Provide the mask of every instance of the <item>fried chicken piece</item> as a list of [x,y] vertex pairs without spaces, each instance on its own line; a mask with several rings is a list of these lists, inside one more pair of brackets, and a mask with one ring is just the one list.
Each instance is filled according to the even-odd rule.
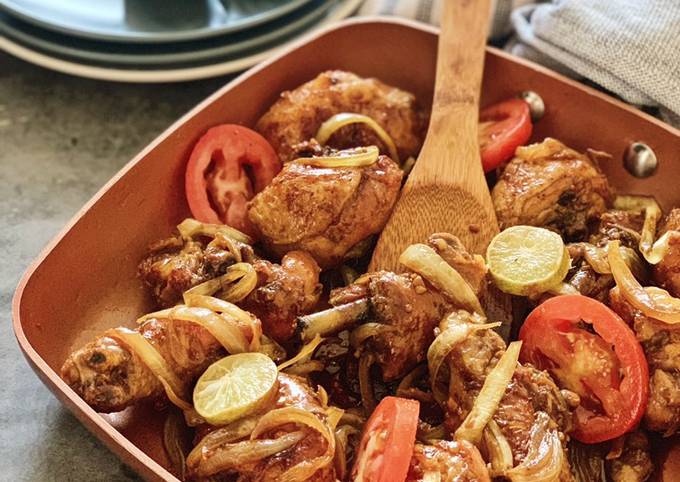
[[602,302],[606,302],[610,289],[615,285],[613,277],[609,274],[601,274],[596,272],[587,261],[585,257],[585,250],[582,243],[575,243],[567,246],[568,251],[571,259],[571,267],[564,281],[578,290],[580,294],[596,299]]
[[467,441],[446,441],[442,440],[433,445],[424,445],[416,442],[410,464],[406,482],[420,482],[424,481],[425,474],[439,474],[439,480],[444,481],[471,482],[490,482],[488,470],[484,461],[477,448]]
[[[208,242],[206,238],[186,240],[179,235],[175,235],[152,244],[149,248],[149,253],[139,264],[138,275],[142,281],[150,290],[157,304],[161,307],[169,307],[180,301],[184,292],[194,286],[223,274],[228,267],[238,261],[226,245],[227,241],[223,235],[219,234]],[[252,262],[255,258],[253,251],[249,245],[232,240],[227,240],[239,251],[240,257],[243,261]]]
[[627,211],[612,209],[602,214],[600,217],[597,230],[594,234],[590,236],[589,242],[597,246],[605,247],[609,241],[619,240],[622,246],[637,250],[640,240],[640,235],[644,222],[644,213],[641,211]]
[[667,324],[661,321],[649,318],[633,307],[623,298],[619,289],[614,287],[609,294],[610,307],[632,326],[642,346],[649,366],[650,382],[650,391],[648,404],[643,421],[648,429],[661,432],[665,435],[671,435],[678,432],[680,428],[680,327]]
[[[385,271],[367,274],[350,286],[333,290],[329,302],[334,306],[343,305],[364,298],[369,300],[369,312],[364,318],[383,325],[386,328],[366,341],[365,349],[374,354],[376,361],[382,370],[383,378],[388,381],[400,378],[425,359],[427,349],[434,339],[434,331],[443,317],[456,308],[446,297],[419,275],[412,273],[397,274]],[[449,234],[434,234],[426,242],[439,251],[441,256],[458,271],[478,295],[486,272],[486,267],[480,256],[473,256],[466,252],[458,238]]]
[[623,448],[621,454],[617,458],[607,461],[606,467],[609,478],[612,482],[645,482],[650,478],[654,470],[654,466],[651,460],[650,447],[649,441],[647,436],[642,430],[637,430],[624,435]]
[[[327,448],[325,440],[318,432],[304,428],[304,437],[289,449],[271,456],[254,461],[235,464],[234,460],[228,458],[220,463],[213,460],[220,457],[220,444],[200,447],[194,450],[186,460],[190,479],[195,481],[232,480],[239,482],[277,482],[286,470],[298,464],[322,455]],[[252,421],[253,428],[259,418],[268,411],[288,407],[294,407],[317,415],[321,421],[325,422],[325,409],[318,396],[304,379],[296,376],[278,373],[278,394],[274,402],[255,414],[251,414],[248,420],[241,420],[222,428],[217,428],[212,431],[210,437],[214,439],[224,433],[231,433],[235,424],[248,425]],[[332,464],[318,470],[305,481],[316,482],[335,482],[335,472]],[[261,439],[274,439],[301,429],[290,424],[261,435]],[[251,433],[247,432],[243,437],[230,439],[226,444],[236,443],[247,439]]]
[[[400,158],[404,160],[411,156],[416,157],[421,147],[426,126],[426,116],[418,109],[415,98],[412,94],[387,85],[374,78],[362,78],[352,73],[335,70],[322,73],[312,80],[291,91],[283,92],[280,97],[258,121],[255,128],[273,145],[283,163],[295,159],[295,146],[314,137],[322,123],[338,113],[356,113],[371,117],[388,133],[396,145]],[[377,145],[384,154],[387,148],[373,130],[362,124],[351,124],[340,129],[327,141],[330,146],[340,149],[371,145]]]
[[[611,209],[601,215],[595,231],[589,238],[588,243],[600,248],[605,248],[610,241],[617,240],[624,246],[637,251],[645,215],[640,211],[626,211]],[[593,269],[586,259],[586,243],[574,243],[567,246],[571,260],[571,267],[565,280],[582,294],[607,304],[609,290],[615,286],[613,278],[610,274],[600,274]]]
[[[533,366],[518,364],[511,381],[505,392],[493,417],[501,432],[508,442],[512,452],[515,465],[521,463],[526,457],[529,450],[531,428],[537,423],[539,414],[544,412],[549,418],[549,429],[558,431],[563,435],[567,434],[572,428],[571,409],[578,405],[578,396],[571,392],[559,389],[547,372],[537,370]],[[449,396],[444,407],[445,413],[445,426],[451,434],[461,425],[471,410],[488,374],[496,365],[505,351],[505,344],[498,334],[491,330],[478,330],[457,344],[448,356],[447,363],[450,375]],[[470,317],[460,310],[456,316],[451,316],[441,324],[442,330],[456,323],[470,323]],[[560,480],[571,480],[567,466]],[[566,451],[566,436],[561,436],[564,450]]]
[[437,233],[430,236],[426,243],[431,247],[451,266],[461,275],[470,286],[479,297],[485,287],[487,270],[486,264],[484,258],[477,254],[470,254],[457,237],[448,233]]
[[608,155],[590,150],[585,155],[569,148],[555,139],[546,138],[543,142],[524,147],[519,147],[516,152],[516,157],[509,162],[492,191],[492,198],[501,229],[516,225],[529,225],[547,228],[560,233],[567,242],[584,240],[588,233],[589,226],[603,214],[611,202],[612,191],[604,174],[600,170],[596,161]]
[[393,160],[381,155],[375,163],[365,167],[322,168],[296,163],[288,163],[268,186],[249,202],[248,217],[261,235],[262,240],[267,249],[278,255],[296,249],[308,251],[323,269],[339,265],[354,246],[382,230],[389,217],[400,190],[403,173]]
[[[158,399],[163,397],[164,391],[160,381],[133,350],[114,337],[103,335],[68,356],[61,370],[61,377],[85,402],[99,412],[113,412],[120,411],[144,399]],[[149,319],[138,328],[139,333],[154,346],[183,384],[186,391],[209,365],[224,356],[226,352],[216,339],[203,327],[191,321],[163,319]]]
[[257,260],[253,264],[258,276],[258,286],[240,304],[243,308],[257,316],[261,320],[264,333],[278,342],[285,342],[293,336],[297,325],[296,317],[310,312],[319,300],[322,288],[319,278],[320,269],[312,257],[304,251],[291,251],[282,258],[280,266],[265,260]]
[[674,208],[666,217],[659,231],[659,237],[669,231],[673,231],[670,235],[669,244],[669,248],[663,259],[653,268],[653,275],[657,284],[668,291],[675,297],[680,297],[680,208]]

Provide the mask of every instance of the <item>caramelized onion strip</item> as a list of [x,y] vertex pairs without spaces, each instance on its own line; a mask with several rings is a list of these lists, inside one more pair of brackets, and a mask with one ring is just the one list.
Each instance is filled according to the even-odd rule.
[[394,142],[390,135],[372,118],[365,115],[354,113],[338,113],[327,120],[320,126],[314,138],[321,144],[324,145],[336,131],[345,126],[356,123],[361,123],[366,125],[374,131],[385,145],[391,158],[398,164],[400,163],[398,151]]
[[617,285],[625,299],[634,307],[647,316],[671,324],[680,323],[680,299],[672,297],[667,291],[654,287],[642,287],[626,264],[620,250],[620,244],[618,240],[609,242],[608,258],[612,273]]

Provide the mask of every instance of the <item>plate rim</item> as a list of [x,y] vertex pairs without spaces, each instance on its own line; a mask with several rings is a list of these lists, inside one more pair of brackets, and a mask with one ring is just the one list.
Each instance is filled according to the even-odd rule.
[[[281,27],[243,41],[232,43],[228,42],[217,46],[172,53],[153,54],[143,53],[137,54],[129,53],[99,52],[68,45],[63,45],[56,41],[34,35],[6,22],[2,22],[0,17],[0,30],[14,42],[35,51],[66,60],[72,60],[77,63],[108,64],[126,69],[147,65],[159,66],[203,61],[206,62],[212,59],[239,56],[264,48],[281,40],[290,39],[315,27],[312,23],[317,20],[323,20],[323,16],[328,14],[331,9],[340,3],[336,0],[322,0],[315,8],[310,4],[315,0],[309,0],[309,10]],[[31,29],[36,27],[31,24],[27,24]]]
[[[126,35],[111,33],[98,33],[94,31],[80,30],[66,25],[56,24],[33,16],[20,8],[12,7],[6,4],[14,0],[5,0],[0,3],[0,9],[7,14],[38,27],[58,33],[86,39],[119,43],[169,43],[205,39],[221,35],[231,34],[268,23],[288,14],[313,0],[287,0],[285,4],[278,7],[254,16],[250,21],[244,21],[230,27],[206,27],[183,33],[153,33]],[[222,3],[218,0],[210,0],[214,2]]]
[[311,37],[334,26],[328,24],[333,24],[351,15],[364,0],[340,0],[340,2],[321,22],[299,36],[289,41],[266,50],[236,59],[219,62],[210,65],[189,67],[151,70],[146,70],[105,67],[56,58],[36,51],[12,41],[5,36],[0,36],[0,49],[16,57],[35,65],[66,74],[98,80],[132,83],[155,83],[182,82],[210,78],[242,71],[276,55],[282,49],[295,46],[306,41]]

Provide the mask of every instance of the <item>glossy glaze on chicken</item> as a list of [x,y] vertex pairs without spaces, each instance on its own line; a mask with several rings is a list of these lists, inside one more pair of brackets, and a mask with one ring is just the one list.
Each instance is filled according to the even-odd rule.
[[[383,466],[382,478],[367,475],[388,456],[389,421],[378,403],[394,396],[420,404],[408,451],[399,455],[399,481],[605,481],[645,482],[654,472],[653,447],[659,438],[680,432],[680,330],[632,302],[608,253],[619,246],[634,277],[647,287],[652,283],[680,297],[680,209],[673,210],[653,227],[652,239],[666,238],[660,259],[644,247],[652,211],[650,200],[636,207],[620,200],[599,166],[611,156],[592,150],[581,153],[552,138],[517,148],[514,156],[499,168],[491,193],[501,230],[519,225],[544,228],[561,235],[569,263],[558,283],[528,296],[514,296],[512,310],[496,296],[500,285],[483,255],[470,253],[453,233],[435,233],[412,248],[450,278],[446,283],[404,255],[399,272],[365,272],[373,241],[389,218],[408,170],[405,160],[418,155],[427,119],[410,93],[342,71],[328,71],[280,97],[255,125],[284,164],[268,186],[252,196],[243,211],[258,240],[215,224],[188,220],[178,226],[178,232],[151,245],[139,265],[139,277],[160,311],[140,317],[136,330],[111,329],[66,358],[61,377],[91,406],[101,412],[116,412],[148,399],[166,411],[181,408],[195,448],[172,458],[174,473],[191,481],[387,481],[395,474]],[[513,340],[530,310],[563,294],[579,294],[607,305],[626,322],[642,348],[649,387],[641,423],[635,422],[621,435],[584,442],[584,417],[606,411],[609,394],[589,384],[586,363],[566,369],[551,351],[550,327],[546,327],[546,354],[528,361]],[[219,424],[200,414],[195,387],[217,362],[246,353],[263,353],[279,364],[275,382],[257,404]],[[576,327],[584,345],[562,346],[565,352],[587,346],[624,373],[627,367],[617,365],[618,345],[600,340],[597,326],[584,318]],[[339,122],[354,116],[354,121],[339,126],[322,145],[317,139],[329,119]],[[363,120],[368,116],[386,131],[387,139]],[[611,375],[614,389],[629,375]]]

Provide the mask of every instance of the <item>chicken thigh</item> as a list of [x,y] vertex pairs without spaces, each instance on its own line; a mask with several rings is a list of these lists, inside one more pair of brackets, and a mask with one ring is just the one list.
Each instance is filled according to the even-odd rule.
[[[280,97],[257,122],[256,129],[270,142],[284,163],[296,157],[295,146],[314,137],[322,123],[334,115],[341,113],[356,113],[371,117],[386,131],[395,143],[399,156],[403,160],[418,153],[422,144],[426,123],[426,116],[417,108],[415,98],[412,94],[387,85],[374,78],[362,78],[352,73],[340,71],[327,71],[308,82],[291,91],[283,92]],[[328,145],[341,149],[360,146],[377,145],[383,153],[387,152],[386,147],[377,135],[369,128],[362,124],[352,124],[341,128],[328,139]]]
[[605,176],[598,167],[598,160],[608,156],[590,149],[585,155],[569,148],[555,139],[547,138],[542,142],[517,149],[515,158],[510,161],[492,190],[492,197],[501,230],[516,225],[530,225],[548,228],[561,234],[567,242],[584,240],[588,233],[589,225],[597,221],[600,215],[605,212],[612,199],[612,191]]
[[293,249],[307,251],[324,268],[334,267],[341,263],[353,247],[370,236],[380,232],[388,219],[399,192],[403,173],[393,161],[385,156],[381,156],[369,166],[361,167],[322,168],[300,163],[288,163],[276,177],[271,184],[249,202],[248,217],[261,235],[262,243],[271,251],[279,256]]

